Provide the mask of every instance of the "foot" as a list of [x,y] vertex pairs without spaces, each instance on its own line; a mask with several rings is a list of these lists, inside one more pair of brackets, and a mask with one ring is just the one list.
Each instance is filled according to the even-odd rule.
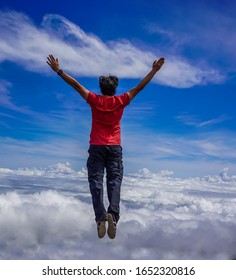
[[114,239],[116,235],[116,222],[114,222],[113,217],[111,213],[108,213],[108,228],[107,233],[110,239]]
[[106,224],[105,226],[106,221],[99,221],[101,222],[97,222],[98,237],[101,238],[103,238],[105,236],[106,232]]

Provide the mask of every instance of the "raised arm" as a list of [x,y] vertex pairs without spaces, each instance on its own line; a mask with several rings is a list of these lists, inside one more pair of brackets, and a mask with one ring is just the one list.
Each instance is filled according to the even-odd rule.
[[60,69],[59,64],[59,62],[57,58],[53,58],[55,57],[53,55],[49,55],[47,58],[47,63],[52,69],[55,72],[66,82],[71,86],[86,100],[87,100],[89,91],[77,81],[69,75]]
[[164,63],[164,58],[160,58],[159,60],[155,60],[153,63],[152,69],[147,75],[138,85],[127,92],[130,98],[131,101],[139,92],[143,90],[146,85],[150,82],[155,75],[160,69]]

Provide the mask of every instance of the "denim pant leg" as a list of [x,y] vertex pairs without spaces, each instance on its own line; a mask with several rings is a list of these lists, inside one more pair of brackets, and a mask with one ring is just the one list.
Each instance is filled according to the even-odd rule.
[[122,151],[122,147],[117,145],[118,146],[107,146],[108,152],[107,160],[106,165],[106,169],[107,177],[106,175],[107,183],[107,188],[108,198],[109,202],[108,213],[112,213],[113,217],[114,218],[116,222],[118,222],[120,215],[120,199],[121,185],[123,177],[123,172]]
[[105,146],[90,145],[89,151],[89,156],[87,161],[88,177],[89,184],[90,190],[92,197],[92,201],[95,214],[95,218],[96,222],[107,220],[107,214],[103,201],[103,180],[104,172],[106,157],[106,151]]

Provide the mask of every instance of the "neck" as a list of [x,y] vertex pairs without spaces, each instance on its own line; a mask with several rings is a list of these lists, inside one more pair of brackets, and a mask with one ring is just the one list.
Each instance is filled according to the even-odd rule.
[[108,95],[102,94],[102,96],[107,97],[105,98],[110,97],[111,97],[115,95]]

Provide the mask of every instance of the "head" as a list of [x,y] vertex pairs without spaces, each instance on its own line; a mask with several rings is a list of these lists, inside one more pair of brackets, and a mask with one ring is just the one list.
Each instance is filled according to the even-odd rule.
[[99,79],[99,84],[102,94],[105,95],[111,96],[115,95],[117,86],[118,86],[118,80],[117,76],[114,76],[110,75],[108,76],[100,76]]

